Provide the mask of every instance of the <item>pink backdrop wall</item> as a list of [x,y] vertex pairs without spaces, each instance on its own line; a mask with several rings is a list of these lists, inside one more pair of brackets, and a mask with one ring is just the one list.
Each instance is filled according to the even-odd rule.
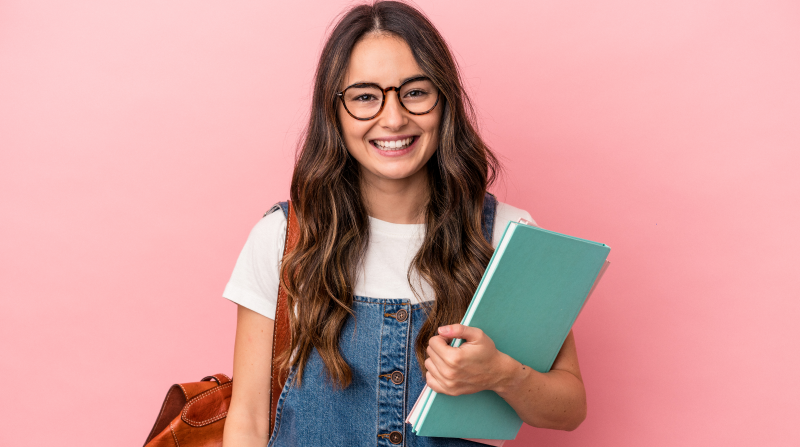
[[[609,243],[612,266],[575,328],[589,402],[589,419],[571,434],[526,428],[512,446],[797,445],[800,410],[797,279],[800,122],[800,7],[796,1],[712,0],[567,2],[418,1],[454,48],[480,114],[483,134],[506,162],[506,177],[495,189],[501,199],[526,209],[546,228]],[[313,67],[329,23],[349,2],[187,1],[0,1],[0,369],[5,384],[0,412],[0,446],[142,444],[169,385],[217,372],[231,373],[236,306],[219,297],[250,228],[270,204],[287,197],[294,145],[306,117]]]

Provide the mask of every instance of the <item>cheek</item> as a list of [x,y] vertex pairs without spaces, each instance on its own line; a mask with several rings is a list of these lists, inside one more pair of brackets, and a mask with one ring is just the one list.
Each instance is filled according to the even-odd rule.
[[[431,116],[431,119],[424,124],[424,128],[426,132],[430,134],[430,142],[434,147],[438,147],[439,140],[440,134],[441,118],[440,114],[436,114],[435,116]],[[433,113],[430,114],[433,115]]]
[[349,140],[352,133],[352,131],[349,127],[349,123],[347,119],[346,113],[340,104],[338,108],[338,114],[339,128],[341,132],[342,137],[345,141]]
[[338,107],[338,115],[340,127],[344,141],[348,144],[357,143],[362,140],[369,129],[370,125],[354,119],[348,115],[341,105]]

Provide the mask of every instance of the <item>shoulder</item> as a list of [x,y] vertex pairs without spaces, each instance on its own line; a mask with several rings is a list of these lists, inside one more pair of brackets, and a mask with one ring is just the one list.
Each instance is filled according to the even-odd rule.
[[256,223],[251,231],[250,238],[255,242],[274,242],[277,237],[282,244],[285,236],[287,224],[286,218],[280,208],[274,208],[269,211]]
[[492,241],[492,245],[496,247],[509,221],[510,222],[517,222],[521,218],[526,220],[537,226],[538,226],[528,211],[524,210],[502,202],[498,201],[495,217]]
[[230,279],[223,293],[223,297],[274,320],[277,296],[279,285],[279,269],[284,247],[287,222],[282,211],[278,207],[277,211],[269,212],[255,224],[238,258]]
[[255,223],[248,237],[245,247],[246,250],[251,252],[254,257],[263,260],[269,260],[269,264],[273,264],[277,265],[282,257],[284,247],[287,228],[287,221],[282,211],[278,207],[277,211],[270,210],[259,220]]
[[498,223],[502,223],[503,228],[508,221],[518,221],[521,217],[535,224],[535,222],[528,211],[524,210],[502,202],[498,201],[495,222]]

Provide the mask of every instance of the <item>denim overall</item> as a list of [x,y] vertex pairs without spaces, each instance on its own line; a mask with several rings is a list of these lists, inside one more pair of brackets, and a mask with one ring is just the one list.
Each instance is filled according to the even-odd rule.
[[[274,429],[268,447],[299,446],[324,446],[353,447],[358,446],[461,447],[482,445],[470,441],[453,438],[417,437],[409,425],[404,422],[425,384],[415,352],[414,342],[426,317],[424,303],[412,304],[406,299],[383,299],[355,296],[353,306],[354,316],[348,317],[340,337],[340,352],[352,371],[352,384],[344,390],[334,388],[324,369],[324,365],[317,351],[313,350],[305,368],[302,385],[298,386],[292,384],[296,371],[293,367],[279,398]],[[497,202],[494,196],[487,193],[484,202],[482,231],[485,238],[491,243]],[[287,213],[286,203],[280,203],[282,210]]]

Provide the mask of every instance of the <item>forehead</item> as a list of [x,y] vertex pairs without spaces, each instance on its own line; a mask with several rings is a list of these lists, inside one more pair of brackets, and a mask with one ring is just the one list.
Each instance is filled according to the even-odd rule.
[[353,48],[344,81],[344,86],[360,82],[376,83],[383,87],[399,85],[403,79],[424,74],[418,65],[408,44],[402,39],[392,35],[384,34],[367,36],[359,41]]

